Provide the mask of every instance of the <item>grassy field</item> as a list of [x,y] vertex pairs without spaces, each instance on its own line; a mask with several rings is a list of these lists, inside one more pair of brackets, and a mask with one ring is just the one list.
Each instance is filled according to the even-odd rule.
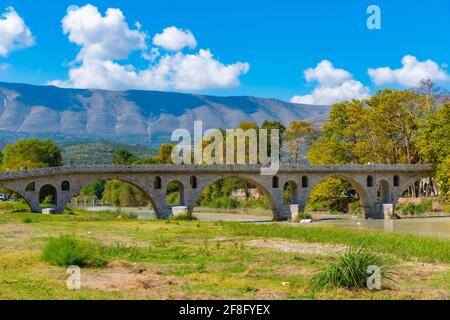
[[[450,299],[450,241],[399,234],[388,234],[333,228],[299,227],[286,224],[251,224],[216,222],[182,221],[142,221],[123,218],[117,212],[99,213],[78,211],[60,216],[48,216],[19,212],[17,206],[0,203],[0,299],[242,299]],[[368,250],[386,257],[390,262],[394,277],[379,291],[370,291],[366,289],[333,289],[313,290],[310,284],[313,276],[334,262],[350,245],[362,245]],[[73,238],[87,240],[98,248],[104,262],[96,267],[84,267],[81,274],[82,290],[68,290],[66,284],[66,267],[46,262],[43,257],[43,252],[51,238],[57,238],[62,235],[68,235]]]

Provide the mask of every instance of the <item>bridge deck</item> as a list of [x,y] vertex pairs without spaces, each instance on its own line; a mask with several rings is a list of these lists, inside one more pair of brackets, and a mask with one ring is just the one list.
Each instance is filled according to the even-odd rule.
[[[0,175],[0,180],[6,180],[68,174],[105,173],[173,173],[181,172],[187,173],[226,173],[230,172],[243,173],[257,173],[261,171],[262,166],[258,165],[130,165],[91,165],[89,166],[66,166],[2,173]],[[322,166],[300,165],[281,165],[279,171],[281,173],[308,173],[315,172],[319,173],[348,172],[354,173],[401,172],[405,172],[432,173],[432,165],[399,165],[377,164],[375,165],[332,165]]]

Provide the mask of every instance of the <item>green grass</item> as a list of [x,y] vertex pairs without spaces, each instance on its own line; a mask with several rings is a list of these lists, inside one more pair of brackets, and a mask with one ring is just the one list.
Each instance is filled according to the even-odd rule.
[[[50,216],[36,214],[0,213],[0,299],[206,299],[386,299],[397,298],[401,299],[442,297],[442,293],[449,294],[450,269],[441,269],[450,262],[450,241],[403,234],[389,234],[329,227],[302,227],[285,224],[248,224],[224,222],[186,221],[151,221],[120,219],[117,212],[88,212],[75,209],[69,214]],[[339,260],[336,254],[317,255],[300,252],[288,252],[270,247],[262,248],[250,246],[246,241],[255,240],[278,243],[283,239],[293,241],[300,248],[307,243],[353,246],[364,246],[367,252],[389,258],[396,263],[395,267],[403,276],[405,268],[410,268],[405,279],[401,279],[402,288],[378,291],[344,289],[312,290],[310,284],[313,276]],[[82,271],[84,275],[106,275],[124,271],[128,275],[135,270],[147,270],[151,276],[165,281],[153,283],[150,290],[91,290],[69,291],[65,285],[67,265],[87,265]],[[430,262],[428,273],[414,273],[417,266],[424,266],[423,262]],[[120,261],[118,271],[112,263],[106,269],[94,270],[115,261]],[[22,220],[28,217],[34,222],[30,225],[24,225]],[[132,269],[123,269],[126,261],[131,262]],[[56,238],[51,235],[66,235]],[[434,270],[434,263],[440,264]]]
[[30,216],[26,216],[22,218],[21,221],[22,223],[26,224],[30,224],[34,222],[32,218]]
[[406,259],[417,258],[427,262],[443,262],[450,263],[450,241],[442,239],[404,234],[397,234],[385,233],[374,231],[363,231],[346,229],[335,227],[299,227],[282,225],[278,224],[266,225],[231,223],[226,223],[223,228],[233,235],[249,237],[274,238],[282,238],[300,241],[310,243],[321,243],[342,244],[352,246],[362,246],[375,251],[389,254]]
[[311,281],[311,287],[315,290],[322,290],[328,288],[344,288],[348,289],[363,288],[367,288],[367,282],[369,275],[369,267],[375,266],[381,269],[381,278],[383,282],[391,280],[391,275],[392,273],[387,266],[385,258],[378,254],[372,252],[363,247],[351,247],[334,262],[328,265],[320,272],[313,277]]
[[107,260],[102,257],[100,247],[99,245],[85,240],[80,240],[68,235],[64,235],[57,238],[50,238],[42,253],[42,259],[47,262],[54,265],[67,267],[73,265],[81,267],[101,267],[106,265]]

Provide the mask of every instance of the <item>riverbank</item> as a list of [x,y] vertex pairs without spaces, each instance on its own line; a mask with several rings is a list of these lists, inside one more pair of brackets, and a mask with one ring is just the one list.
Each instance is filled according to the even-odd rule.
[[[52,216],[5,212],[0,214],[0,299],[450,299],[450,241],[441,239],[401,234],[389,234],[364,230],[351,230],[339,227],[311,226],[304,228],[285,223],[250,224],[218,221],[191,221],[187,222],[167,221],[129,220],[112,213],[76,211],[70,215]],[[339,289],[311,290],[309,283],[314,274],[334,261],[350,245],[365,245],[368,250],[382,254],[392,260],[396,271],[395,282],[389,283],[380,291]],[[41,256],[49,238],[66,234],[81,239],[101,243],[117,254],[102,268],[82,268],[82,290],[68,290],[66,286],[66,268],[52,265],[42,260]]]

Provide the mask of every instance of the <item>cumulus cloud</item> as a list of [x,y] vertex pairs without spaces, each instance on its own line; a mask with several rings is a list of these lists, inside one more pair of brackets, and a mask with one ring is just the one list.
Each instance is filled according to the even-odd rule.
[[0,57],[7,57],[10,52],[22,49],[33,46],[35,43],[35,39],[30,30],[27,26],[24,21],[15,10],[13,7],[8,7],[5,11],[0,18]]
[[131,65],[122,65],[109,60],[104,61],[91,59],[85,60],[82,65],[69,71],[69,80],[63,81],[52,81],[51,84],[61,87],[88,88],[96,88],[116,90],[131,88],[136,89],[163,90],[171,88],[179,90],[199,90],[207,88],[225,88],[239,85],[239,76],[249,71],[249,64],[239,62],[231,65],[224,65],[215,59],[209,50],[201,50],[196,54],[188,54],[178,53],[174,55],[164,55],[157,64],[153,65],[146,69],[138,71]]
[[[249,71],[249,64],[244,62],[237,62],[227,65],[215,59],[210,50],[201,49],[197,52],[189,54],[180,51],[187,47],[194,49],[197,45],[195,38],[189,30],[184,30],[173,27],[167,28],[153,38],[153,43],[156,47],[149,49],[146,43],[147,34],[140,30],[140,24],[136,24],[136,29],[130,29],[122,12],[118,9],[108,9],[104,17],[99,13],[97,8],[91,5],[87,5],[81,8],[71,6],[63,20],[63,32],[68,35],[70,41],[79,45],[81,49],[74,64],[69,71],[68,80],[55,80],[48,83],[62,87],[108,89],[120,90],[129,89],[147,89],[164,90],[168,89],[185,90],[199,90],[213,88],[225,88],[240,85],[239,77]],[[140,51],[148,66],[140,69],[136,66],[131,64],[119,63],[118,59],[126,59],[132,51]]]
[[165,29],[160,34],[156,34],[153,38],[153,44],[164,49],[170,51],[179,51],[187,47],[194,50],[197,46],[197,42],[194,36],[190,30],[183,30],[173,26]]
[[357,99],[365,99],[370,97],[369,89],[360,82],[356,80],[354,80],[352,74],[343,69],[335,68],[331,62],[327,60],[323,60],[314,68],[305,69],[304,74],[306,81],[310,83],[317,82],[317,87],[310,94],[302,96],[298,95],[294,96],[291,100],[293,103],[306,104],[331,105],[332,104],[348,100]]
[[121,10],[109,8],[103,17],[96,7],[89,4],[81,8],[74,6],[69,7],[67,14],[62,21],[63,32],[68,36],[69,41],[81,46],[81,49],[76,60],[93,59],[98,59],[102,60],[111,59],[124,59],[128,57],[129,53],[135,50],[143,50],[147,49],[146,40],[147,35],[139,30],[138,25],[136,29],[130,29]]
[[378,85],[388,84],[392,84],[396,83],[408,87],[416,87],[420,86],[421,81],[425,79],[429,79],[433,81],[450,81],[450,76],[443,67],[431,60],[419,61],[415,56],[407,55],[401,59],[402,67],[398,69],[392,69],[388,67],[374,68],[368,69],[368,73],[373,82]]

